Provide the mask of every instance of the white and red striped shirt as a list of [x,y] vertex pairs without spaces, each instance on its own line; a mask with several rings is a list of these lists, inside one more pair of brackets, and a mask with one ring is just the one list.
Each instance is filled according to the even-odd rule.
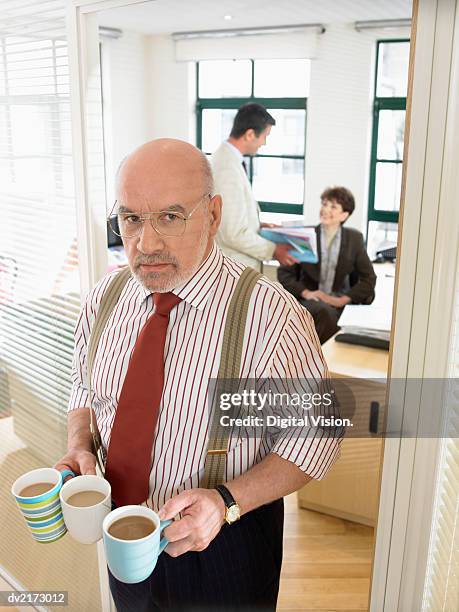
[[[153,446],[149,504],[157,510],[171,497],[186,489],[198,487],[203,474],[207,448],[208,411],[207,394],[210,379],[217,379],[225,320],[230,300],[244,266],[224,256],[215,244],[210,255],[188,282],[172,292],[183,300],[171,311],[164,350],[165,366],[165,381]],[[263,277],[258,281],[252,294],[244,337],[241,365],[241,378],[260,379],[312,379],[320,381],[328,375],[311,316],[283,287]],[[133,349],[141,329],[154,310],[152,294],[133,276],[127,283],[101,335],[92,373],[91,388],[92,394],[91,405],[95,412],[103,444],[107,448],[121,390]],[[275,438],[231,437],[227,461],[227,481],[234,479],[272,452],[294,463],[312,478],[321,479],[339,454],[339,440],[318,430],[316,434],[292,436],[291,429],[284,433],[281,429]],[[72,392],[68,410],[89,405],[86,377],[86,357],[89,334],[104,291],[116,274],[112,273],[103,278],[88,295],[76,326]]]

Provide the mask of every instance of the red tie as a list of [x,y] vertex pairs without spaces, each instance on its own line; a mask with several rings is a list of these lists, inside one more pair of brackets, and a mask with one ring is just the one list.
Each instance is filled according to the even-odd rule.
[[112,429],[108,452],[105,476],[112,485],[112,498],[118,506],[143,503],[148,497],[152,447],[164,382],[164,348],[170,312],[182,299],[171,293],[154,293],[153,298],[156,309],[154,313],[143,327],[134,348],[123,385]]

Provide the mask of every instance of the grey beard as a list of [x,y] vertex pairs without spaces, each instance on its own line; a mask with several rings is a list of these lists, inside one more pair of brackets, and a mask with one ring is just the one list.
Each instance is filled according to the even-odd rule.
[[[200,239],[197,251],[196,262],[192,269],[179,272],[171,278],[160,281],[160,274],[152,272],[145,279],[147,282],[149,278],[155,281],[155,279],[162,284],[157,285],[154,290],[147,286],[140,276],[139,274],[134,273],[139,282],[147,289],[159,293],[167,293],[172,291],[177,287],[183,285],[192,278],[203,262],[203,257],[206,249],[209,236],[209,227],[204,228],[204,229]],[[155,258],[155,263],[161,263],[161,258]],[[176,266],[176,261],[174,257],[173,262]],[[168,262],[172,262],[169,258]]]

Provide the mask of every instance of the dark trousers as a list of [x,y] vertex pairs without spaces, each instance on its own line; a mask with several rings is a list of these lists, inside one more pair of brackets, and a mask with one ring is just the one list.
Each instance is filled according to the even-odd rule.
[[343,308],[336,308],[321,301],[303,299],[299,299],[300,303],[307,308],[313,317],[317,334],[322,345],[339,330],[337,323],[341,314],[342,314]]
[[223,526],[221,531],[205,550],[200,552],[189,552],[174,558],[165,553],[161,554],[152,575],[143,582],[136,584],[126,584],[117,580],[109,573],[110,587],[118,612],[145,612],[162,611],[201,612],[207,610],[213,612],[275,612],[277,600],[282,559],[283,520],[284,516],[283,500],[278,500],[244,515],[236,524]]

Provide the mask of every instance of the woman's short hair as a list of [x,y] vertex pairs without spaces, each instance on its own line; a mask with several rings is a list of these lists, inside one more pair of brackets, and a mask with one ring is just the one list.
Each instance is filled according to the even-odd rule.
[[332,199],[342,206],[344,212],[347,212],[350,216],[355,208],[355,200],[353,195],[350,190],[346,188],[341,186],[334,187],[325,189],[321,195],[321,201],[327,200],[331,201]]

